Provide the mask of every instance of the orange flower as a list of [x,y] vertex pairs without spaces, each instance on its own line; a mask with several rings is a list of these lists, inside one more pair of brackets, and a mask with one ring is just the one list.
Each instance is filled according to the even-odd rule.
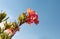
[[30,24],[34,22],[36,24],[38,24],[39,23],[38,16],[36,12],[30,8],[27,10],[28,16],[26,21],[29,25]]
[[27,13],[30,14],[32,14],[33,11],[30,7],[28,10],[27,8]]

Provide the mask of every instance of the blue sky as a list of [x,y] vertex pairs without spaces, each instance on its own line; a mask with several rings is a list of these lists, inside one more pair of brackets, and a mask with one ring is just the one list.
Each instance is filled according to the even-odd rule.
[[0,0],[0,10],[3,10],[7,12],[7,14],[10,18],[9,19],[10,21],[14,21],[17,20],[17,16],[23,12],[24,12],[28,9],[26,8],[31,8],[37,11],[39,16],[39,21],[41,22],[37,25],[33,24],[30,26],[29,25],[25,23],[26,24],[21,25],[21,27],[20,31],[15,34],[12,39],[60,39],[60,1],[58,0]]

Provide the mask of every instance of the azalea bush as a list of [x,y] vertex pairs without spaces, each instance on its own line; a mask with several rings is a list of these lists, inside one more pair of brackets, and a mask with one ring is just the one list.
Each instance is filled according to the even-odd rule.
[[35,23],[37,25],[39,23],[38,16],[37,12],[33,10],[30,8],[28,9],[27,10],[27,11],[22,13],[22,14],[19,15],[17,19],[19,19],[17,21],[13,22],[9,22],[7,21],[9,17],[8,18],[6,12],[1,12],[0,15],[0,39],[10,39],[14,36],[17,31],[19,31],[20,28],[19,27],[23,24],[25,23],[30,24]]

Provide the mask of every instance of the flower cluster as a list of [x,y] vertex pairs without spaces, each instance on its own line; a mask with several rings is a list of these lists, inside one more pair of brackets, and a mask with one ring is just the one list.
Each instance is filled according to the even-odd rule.
[[37,13],[30,8],[27,10],[27,12],[28,14],[26,22],[29,24],[33,23],[34,22],[36,24],[40,23],[39,22]]

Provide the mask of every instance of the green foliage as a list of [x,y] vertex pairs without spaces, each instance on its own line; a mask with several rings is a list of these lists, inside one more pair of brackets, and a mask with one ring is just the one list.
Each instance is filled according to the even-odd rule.
[[11,27],[11,23],[7,23],[7,21],[5,21],[4,25],[5,29],[7,29]]
[[2,21],[6,16],[7,15],[6,12],[2,12],[4,13],[0,13],[0,24]]
[[22,25],[20,24],[22,24],[22,19],[20,15],[18,18],[18,24]]
[[0,34],[1,32],[1,26],[0,28]]
[[17,27],[17,22],[12,22],[12,27],[15,31],[16,25]]
[[0,26],[0,33],[3,33],[4,31],[3,27],[2,30]]
[[10,39],[12,38],[8,35],[10,34],[5,33],[1,33],[0,35],[0,39]]
[[25,21],[27,17],[25,13],[22,13],[22,14],[18,16],[18,21],[19,25],[23,24]]

